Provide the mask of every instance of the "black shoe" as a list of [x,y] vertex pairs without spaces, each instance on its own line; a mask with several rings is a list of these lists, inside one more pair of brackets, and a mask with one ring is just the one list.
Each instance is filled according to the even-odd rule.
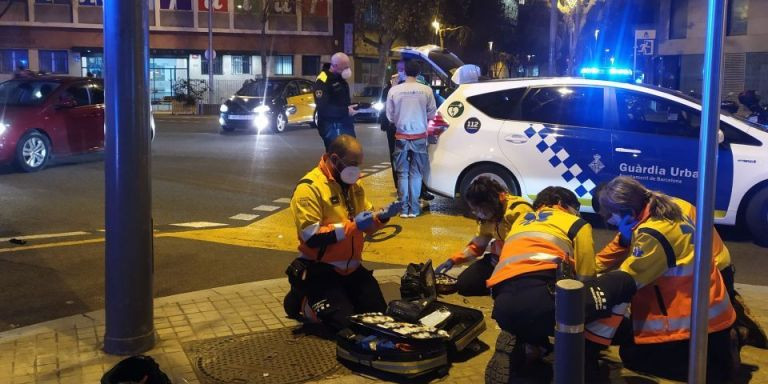
[[428,192],[425,192],[421,194],[420,199],[427,201],[431,201],[435,199],[435,196],[432,194]]
[[521,367],[525,362],[525,350],[523,346],[517,344],[515,336],[505,331],[501,331],[497,339],[495,352],[489,361],[485,371],[485,384],[504,384],[509,383],[511,377],[516,377]]

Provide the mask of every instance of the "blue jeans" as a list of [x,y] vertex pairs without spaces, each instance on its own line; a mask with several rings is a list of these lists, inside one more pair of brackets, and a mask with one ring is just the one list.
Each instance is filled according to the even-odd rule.
[[330,121],[320,122],[318,128],[320,131],[319,133],[324,143],[326,151],[330,144],[340,135],[344,134],[356,137],[354,128],[354,124],[350,118],[349,120],[339,121]]
[[429,165],[427,149],[427,138],[411,140],[397,139],[395,143],[395,148],[393,156],[397,174],[398,199],[403,202],[402,214],[421,214],[421,208],[419,201],[423,178],[429,171]]

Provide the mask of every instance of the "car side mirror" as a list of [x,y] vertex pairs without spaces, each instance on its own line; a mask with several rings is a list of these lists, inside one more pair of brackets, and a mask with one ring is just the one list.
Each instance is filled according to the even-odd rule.
[[287,107],[286,105],[286,114],[288,115],[292,115],[296,113],[297,111],[297,110],[296,106],[292,105],[288,105]]

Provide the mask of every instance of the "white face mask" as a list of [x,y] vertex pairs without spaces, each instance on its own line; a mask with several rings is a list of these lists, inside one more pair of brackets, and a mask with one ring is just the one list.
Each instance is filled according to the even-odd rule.
[[340,173],[340,177],[342,181],[346,184],[350,185],[355,183],[360,177],[361,171],[359,167],[355,166],[346,166]]
[[608,224],[610,224],[616,226],[620,223],[622,218],[619,214],[615,213],[612,213],[610,218],[607,220],[606,220]]
[[346,80],[352,77],[352,72],[350,68],[347,68],[343,70],[341,74],[341,77]]

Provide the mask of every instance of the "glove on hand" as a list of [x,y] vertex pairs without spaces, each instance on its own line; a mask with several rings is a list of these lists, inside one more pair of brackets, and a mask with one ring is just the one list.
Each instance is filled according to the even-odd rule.
[[356,215],[354,221],[358,230],[365,231],[371,228],[374,220],[372,212],[368,211],[363,211]]
[[633,229],[636,224],[637,224],[637,220],[633,216],[629,215],[625,215],[625,216],[621,218],[620,222],[618,223],[618,227],[620,235],[619,241],[620,245],[624,247],[628,247],[631,241]]
[[380,220],[386,220],[396,215],[401,212],[403,203],[400,201],[396,201],[391,203],[382,210],[378,215]]
[[443,274],[445,273],[452,268],[454,264],[452,260],[450,259],[449,259],[439,265],[435,270],[436,275],[437,274]]

